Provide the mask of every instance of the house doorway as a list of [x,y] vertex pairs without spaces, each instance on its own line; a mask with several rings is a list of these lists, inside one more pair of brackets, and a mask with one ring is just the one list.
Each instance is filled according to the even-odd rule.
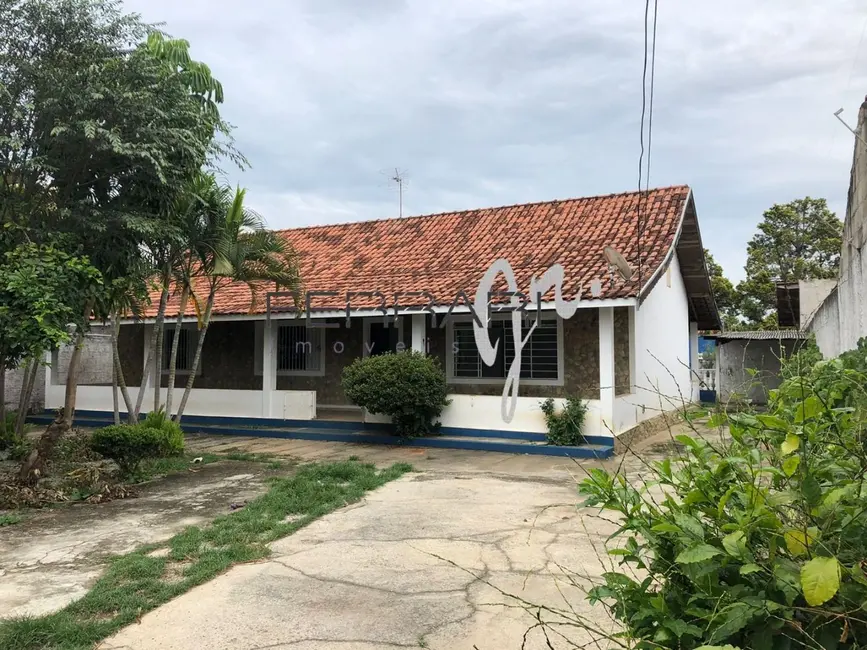
[[401,322],[385,324],[378,319],[369,323],[365,352],[369,356],[375,356],[391,352],[393,353],[398,351],[398,344],[401,340]]

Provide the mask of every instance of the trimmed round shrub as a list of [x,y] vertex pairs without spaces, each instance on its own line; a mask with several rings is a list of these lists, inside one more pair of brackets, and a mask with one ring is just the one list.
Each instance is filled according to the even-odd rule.
[[358,359],[343,370],[342,383],[346,395],[353,403],[366,409],[370,413],[390,416],[397,435],[405,437],[423,436],[436,430],[439,426],[437,419],[445,406],[449,405],[445,375],[437,360],[414,351],[408,351],[395,354],[391,353]]
[[164,431],[139,424],[134,425],[123,424],[107,426],[92,433],[90,444],[92,449],[104,457],[114,460],[119,466],[122,473],[127,474],[133,473],[141,461],[147,458],[169,455],[169,445]]

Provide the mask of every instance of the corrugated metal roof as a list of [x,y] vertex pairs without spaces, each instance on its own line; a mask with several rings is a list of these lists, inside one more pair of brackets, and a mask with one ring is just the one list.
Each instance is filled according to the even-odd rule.
[[809,337],[809,333],[793,329],[782,329],[779,330],[736,331],[705,335],[705,338],[716,339],[720,341],[743,340],[805,340]]

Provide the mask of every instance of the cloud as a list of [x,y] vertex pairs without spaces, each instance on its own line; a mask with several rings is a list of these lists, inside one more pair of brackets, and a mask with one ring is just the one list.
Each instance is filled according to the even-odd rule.
[[[405,215],[623,191],[637,188],[644,30],[643,4],[624,0],[437,0],[332,0],[258,1],[254,2],[134,0],[125,5],[192,43],[193,56],[208,63],[227,91],[223,114],[236,126],[237,144],[254,168],[230,179],[249,187],[248,200],[275,228],[397,215],[397,193],[386,172],[398,167],[407,171]],[[723,7],[687,0],[660,1],[654,100],[651,185],[690,184],[695,190],[703,239],[730,276],[741,279],[746,245],[763,211],[773,204],[809,195],[825,197],[843,217],[853,139],[832,115],[841,105],[851,123],[867,87],[867,43],[861,41],[867,10],[854,0],[839,0],[834,6],[801,0],[734,0]]]

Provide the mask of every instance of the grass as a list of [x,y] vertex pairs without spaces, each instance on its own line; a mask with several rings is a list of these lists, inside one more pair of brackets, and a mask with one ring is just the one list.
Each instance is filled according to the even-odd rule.
[[[0,648],[7,650],[81,650],[91,647],[149,611],[196,586],[211,579],[235,564],[262,559],[270,553],[268,543],[297,531],[317,518],[345,505],[358,501],[366,493],[412,470],[408,464],[398,464],[378,472],[373,465],[350,461],[334,463],[305,465],[292,477],[272,479],[269,491],[238,511],[218,518],[206,527],[189,527],[165,543],[149,545],[114,559],[106,572],[85,596],[56,613],[38,617],[13,619],[0,623]],[[159,548],[167,549],[168,556],[154,557],[148,554]]]
[[22,516],[12,513],[8,514],[0,514],[0,527],[9,526],[19,523],[23,520]]
[[693,407],[684,412],[684,419],[689,423],[693,423],[701,419],[709,417],[710,413],[709,408],[703,408]]
[[[139,465],[132,482],[142,482],[158,477],[186,471],[191,468],[220,461],[224,458],[215,454],[203,453],[199,454],[193,453],[187,453],[183,455],[159,458],[144,459]],[[202,459],[197,463],[192,462],[198,458]]]
[[[139,483],[160,477],[182,472],[208,464],[225,460],[264,463],[269,470],[278,470],[287,466],[286,462],[280,460],[273,454],[258,454],[247,452],[234,452],[217,454],[201,452],[203,453],[189,453],[179,456],[146,459],[141,462],[134,475],[130,477],[128,482],[132,484]],[[194,463],[194,459],[201,459]]]

